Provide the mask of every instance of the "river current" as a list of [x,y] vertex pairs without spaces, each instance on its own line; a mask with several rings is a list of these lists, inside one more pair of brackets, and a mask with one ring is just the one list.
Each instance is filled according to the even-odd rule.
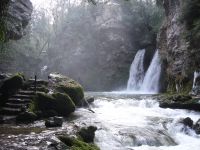
[[86,93],[86,96],[91,96],[95,97],[95,102],[90,107],[96,113],[93,113],[84,108],[78,108],[69,120],[65,120],[63,128],[45,129],[44,122],[40,121],[33,124],[24,126],[25,127],[35,127],[44,128],[44,131],[38,134],[34,133],[26,135],[22,134],[18,135],[10,135],[4,134],[0,135],[0,143],[3,148],[1,149],[28,149],[32,150],[47,149],[48,145],[52,140],[56,140],[56,135],[60,134],[64,132],[68,133],[72,132],[74,125],[93,125],[98,127],[95,137],[95,143],[99,146],[101,150],[200,150],[200,136],[196,135],[194,131],[180,123],[180,119],[183,118],[190,117],[195,123],[200,117],[200,113],[186,110],[170,109],[166,109],[160,108],[155,96],[149,95],[142,95],[115,93],[96,93],[92,92],[90,93]]

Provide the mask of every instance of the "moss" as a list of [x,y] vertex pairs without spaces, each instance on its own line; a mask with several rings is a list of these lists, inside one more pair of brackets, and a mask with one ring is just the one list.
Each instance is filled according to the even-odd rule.
[[15,92],[21,88],[22,88],[23,84],[24,78],[22,75],[18,74],[15,75],[8,79],[4,81],[4,82],[2,86],[0,92],[1,90],[2,94],[6,95],[10,95],[15,93]]
[[84,99],[84,94],[83,89],[81,85],[74,81],[70,81],[72,82],[62,82],[58,84],[56,89],[60,92],[62,92],[68,94],[75,104],[76,105],[80,105],[82,101],[83,97]]
[[57,93],[50,95],[45,93],[39,92],[36,97],[34,101],[33,101],[29,107],[29,110],[33,112],[41,111],[43,112],[43,116],[48,116],[50,115],[46,112],[50,112],[54,111],[60,115],[65,116],[66,116],[75,111],[75,105],[71,99],[67,94]]
[[70,150],[100,150],[97,146],[93,144],[89,144],[82,141],[78,139],[74,139],[67,136],[60,136],[59,139],[68,146],[70,147]]
[[55,106],[55,110],[60,114],[65,116],[70,114],[70,113],[75,111],[75,105],[73,101],[71,99],[67,94],[57,93],[56,93],[52,95],[55,99],[56,101]]

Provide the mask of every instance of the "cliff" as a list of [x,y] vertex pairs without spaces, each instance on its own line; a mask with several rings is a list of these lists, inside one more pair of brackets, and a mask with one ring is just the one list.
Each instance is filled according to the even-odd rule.
[[[166,68],[167,79],[168,83],[168,90],[182,90],[182,91],[191,89],[191,85],[193,77],[193,72],[199,69],[200,63],[200,50],[198,45],[194,45],[194,41],[193,37],[196,35],[192,35],[192,30],[187,25],[188,19],[194,17],[187,12],[191,11],[191,12],[195,9],[188,7],[189,3],[185,1],[179,0],[163,0],[159,2],[161,2],[165,10],[165,19],[158,35],[157,40],[157,46],[160,51],[161,56]],[[186,17],[186,13],[190,15],[187,19]],[[194,1],[196,0],[191,0],[192,4]],[[191,24],[195,23],[193,18],[193,22]],[[199,12],[197,8],[198,14]],[[198,1],[195,2],[199,3]]]
[[29,1],[31,0],[1,0],[0,4],[0,8],[1,12],[0,11],[1,26],[0,24],[1,30],[3,27],[5,34],[5,39],[8,40],[8,39],[17,40],[21,38],[24,34],[24,30],[31,18],[31,16],[33,8],[32,3]]

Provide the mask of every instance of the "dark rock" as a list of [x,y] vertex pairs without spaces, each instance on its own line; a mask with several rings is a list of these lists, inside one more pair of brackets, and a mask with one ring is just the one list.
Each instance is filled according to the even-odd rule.
[[91,126],[90,126],[86,128],[81,128],[81,129],[78,133],[78,135],[82,138],[84,142],[88,143],[92,143],[94,141],[95,133],[96,129],[97,131],[97,127]]
[[200,134],[200,119],[194,124],[193,129],[195,130],[196,134]]
[[3,116],[0,116],[0,124],[3,124],[4,123],[4,119]]
[[193,126],[193,120],[191,118],[187,117],[188,118],[185,118],[179,122],[182,123],[186,126],[190,127],[191,129]]
[[82,101],[82,106],[87,107],[88,107],[89,104],[94,102],[94,97],[89,97],[91,98],[84,98]]
[[1,93],[5,95],[9,95],[13,94],[23,86],[23,81],[24,81],[22,76],[19,74],[17,74],[12,77],[4,81],[3,84],[0,89]]
[[44,112],[43,111],[42,116],[45,118],[51,117],[58,116],[58,113],[54,110],[48,110]]
[[16,121],[22,123],[29,123],[34,122],[37,118],[36,114],[35,114],[31,112],[23,112],[16,117]]
[[[5,31],[6,35],[6,39],[10,39],[17,40],[21,38],[24,34],[24,30],[31,18],[31,16],[33,8],[32,3],[31,4],[30,0],[19,0],[15,1],[11,0],[6,0],[8,1],[1,1],[0,4],[2,7],[1,11],[4,12],[0,14],[1,17],[3,17],[3,22],[5,27],[6,27]],[[5,11],[2,11],[3,10]]]
[[45,126],[48,127],[62,127],[63,121],[63,117],[59,117],[55,116],[56,117],[52,117],[45,121]]

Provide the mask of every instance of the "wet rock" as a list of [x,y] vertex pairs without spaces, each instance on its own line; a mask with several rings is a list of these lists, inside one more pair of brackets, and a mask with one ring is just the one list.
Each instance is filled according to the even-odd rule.
[[82,106],[87,107],[88,107],[89,104],[94,102],[94,97],[89,97],[91,98],[84,98],[82,101]]
[[168,96],[160,97],[159,106],[162,108],[180,109],[186,109],[191,110],[200,111],[200,106],[199,99],[192,99],[192,97],[187,95],[171,95],[173,96]]
[[16,121],[22,123],[29,123],[33,122],[37,119],[37,115],[32,112],[23,112],[16,117]]
[[183,119],[179,122],[182,123],[186,126],[190,127],[191,129],[193,126],[193,120],[190,118],[188,117]]
[[78,131],[78,135],[82,138],[84,142],[88,143],[92,143],[94,141],[95,133],[96,129],[97,131],[97,127],[93,126],[90,126],[86,128],[81,128],[79,132]]
[[194,124],[193,129],[195,130],[196,134],[200,134],[200,119]]
[[0,17],[3,17],[3,22],[6,28],[5,31],[6,35],[6,39],[18,40],[19,39],[25,34],[24,31],[25,27],[27,26],[29,21],[31,20],[31,16],[33,8],[32,4],[30,1],[30,0],[9,0],[5,1],[5,0],[0,2],[0,6],[1,10],[5,10],[0,12]]
[[59,117],[55,116],[56,117],[52,117],[45,121],[45,126],[48,127],[62,127],[63,121],[63,117]]

